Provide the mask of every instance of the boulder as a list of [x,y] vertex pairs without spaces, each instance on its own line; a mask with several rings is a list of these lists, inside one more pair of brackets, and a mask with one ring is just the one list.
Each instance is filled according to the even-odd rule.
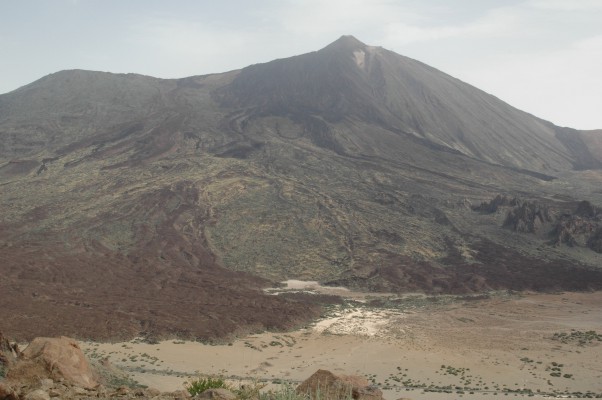
[[351,398],[355,400],[383,400],[382,391],[371,385],[364,377],[352,375],[338,375],[326,370],[318,370],[311,376],[297,387],[296,392],[303,395],[308,394],[312,399],[319,398],[325,400],[343,400]]
[[99,385],[96,377],[77,342],[73,339],[65,337],[58,338],[35,338],[22,353],[25,360],[30,360],[43,366],[48,373],[50,378],[57,380],[62,378],[66,381],[78,386],[89,389],[93,388]]

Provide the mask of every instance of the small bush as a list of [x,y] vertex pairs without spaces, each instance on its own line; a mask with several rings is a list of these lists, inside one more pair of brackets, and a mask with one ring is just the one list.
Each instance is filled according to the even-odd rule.
[[230,389],[229,385],[227,385],[224,379],[218,377],[216,378],[209,377],[207,378],[200,378],[196,380],[188,382],[185,387],[192,397],[203,392],[209,389],[221,388]]

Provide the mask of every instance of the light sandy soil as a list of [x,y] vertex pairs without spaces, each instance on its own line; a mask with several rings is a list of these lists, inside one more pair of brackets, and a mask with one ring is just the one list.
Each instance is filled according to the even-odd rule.
[[[339,373],[364,375],[385,389],[385,398],[442,399],[454,398],[483,399],[518,396],[510,391],[523,388],[549,393],[594,392],[602,395],[602,340],[602,300],[602,292],[590,293],[532,294],[515,295],[499,294],[481,300],[452,297],[427,298],[423,296],[407,296],[377,307],[356,301],[333,307],[323,319],[304,329],[287,333],[262,333],[238,339],[222,346],[172,340],[150,345],[136,341],[124,343],[83,343],[84,350],[93,358],[108,357],[112,363],[127,370],[141,383],[164,390],[180,390],[187,378],[200,374],[225,376],[234,380],[257,379],[269,382],[280,380],[300,382],[320,368]],[[454,394],[425,392],[421,385],[438,390],[451,390]],[[568,334],[564,342],[553,334]],[[586,331],[596,331],[597,336],[585,336]]]

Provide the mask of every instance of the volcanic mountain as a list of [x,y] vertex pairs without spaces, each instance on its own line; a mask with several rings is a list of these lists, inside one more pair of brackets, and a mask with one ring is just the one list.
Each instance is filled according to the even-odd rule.
[[369,46],[348,35],[318,51],[225,73],[168,80],[132,74],[127,75],[75,70],[55,73],[0,97],[0,263],[3,332],[28,337],[39,333],[112,338],[138,335],[212,338],[251,329],[286,328],[317,314],[319,306],[263,294],[259,288],[284,279],[307,279],[377,291],[470,292],[497,289],[530,290],[588,290],[602,287],[602,190],[602,133],[560,127],[514,108],[495,97],[424,64],[378,47]]

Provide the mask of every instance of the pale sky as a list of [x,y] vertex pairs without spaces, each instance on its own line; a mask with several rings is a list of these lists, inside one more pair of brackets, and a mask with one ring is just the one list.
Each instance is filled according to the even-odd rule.
[[163,78],[177,78],[238,69],[248,65],[318,50],[347,33],[370,45],[380,46],[426,63],[498,97],[516,107],[559,125],[582,129],[602,129],[602,0],[203,0],[0,0],[0,93],[6,93],[51,73],[66,69],[83,69],[114,72],[133,72]]

